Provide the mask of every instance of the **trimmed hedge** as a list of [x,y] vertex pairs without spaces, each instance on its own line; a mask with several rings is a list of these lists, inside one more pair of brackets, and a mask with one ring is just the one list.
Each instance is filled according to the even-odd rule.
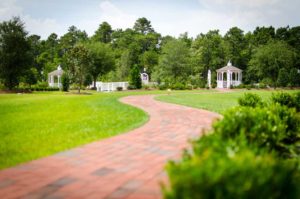
[[[283,103],[269,103],[261,102],[265,106],[261,106],[253,102],[257,96],[253,95],[247,95],[239,100],[243,106],[239,106],[227,111],[224,115],[223,119],[214,124],[212,132],[202,137],[192,143],[192,150],[184,153],[183,158],[177,162],[172,161],[168,163],[167,170],[169,177],[169,186],[163,185],[163,191],[165,198],[250,198],[300,198],[300,123],[299,114],[295,108],[283,105]],[[300,96],[300,94],[295,94],[292,99]]]

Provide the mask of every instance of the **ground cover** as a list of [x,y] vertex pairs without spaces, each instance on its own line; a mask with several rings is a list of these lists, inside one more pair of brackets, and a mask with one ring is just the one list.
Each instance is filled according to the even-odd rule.
[[[82,95],[66,94],[59,92],[36,92],[32,94],[0,94],[0,169],[12,166],[17,164],[49,155],[71,148],[126,132],[143,124],[147,121],[148,117],[146,113],[134,107],[123,104],[117,100],[121,97],[130,95],[153,94],[166,94],[167,91],[126,91],[122,92],[100,93],[95,92],[91,95]],[[211,92],[206,90],[197,90],[195,91],[172,91],[172,93]]]
[[[169,95],[161,95],[156,97],[157,100],[188,106],[196,108],[204,109],[209,110],[215,112],[222,113],[229,108],[237,105],[239,97],[243,96],[245,92],[252,93],[256,93],[264,99],[268,100],[272,93],[278,92],[282,92],[283,90],[276,89],[278,90],[232,90],[232,92],[207,93],[203,94],[187,93],[173,93]],[[284,92],[291,92],[289,93],[300,91],[298,90],[284,90]]]

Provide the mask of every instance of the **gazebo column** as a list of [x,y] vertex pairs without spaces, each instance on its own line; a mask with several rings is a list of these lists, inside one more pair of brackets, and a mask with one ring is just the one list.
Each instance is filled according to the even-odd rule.
[[227,76],[227,88],[230,88],[230,82],[231,76],[230,75],[230,71],[229,70],[226,72]]
[[53,87],[54,85],[54,78],[52,74],[50,77],[51,86]]
[[60,87],[60,75],[57,76],[58,82],[58,87]]

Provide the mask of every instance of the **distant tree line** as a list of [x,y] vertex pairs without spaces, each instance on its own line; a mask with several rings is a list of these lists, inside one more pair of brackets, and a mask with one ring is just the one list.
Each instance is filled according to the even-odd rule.
[[20,18],[15,17],[10,20],[0,23],[0,81],[6,88],[11,89],[18,87],[21,83],[31,85],[47,81],[48,73],[59,65],[68,73],[68,80],[77,85],[79,89],[83,85],[88,85],[97,80],[108,81],[124,81],[137,82],[136,88],[140,87],[140,81],[133,81],[139,73],[145,69],[153,81],[166,84],[174,84],[179,83],[202,87],[206,84],[206,78],[208,69],[212,70],[213,80],[216,79],[216,69],[225,66],[229,59],[237,67],[243,70],[243,80],[245,84],[262,83],[272,86],[300,86],[300,26],[294,27],[283,27],[276,29],[272,27],[258,27],[252,32],[245,32],[237,27],[230,28],[223,37],[218,30],[212,30],[205,33],[201,33],[195,38],[188,37],[188,33],[183,33],[177,38],[162,35],[154,30],[149,20],[145,18],[138,18],[133,27],[124,30],[120,29],[114,29],[106,22],[101,23],[93,35],[89,37],[85,31],[72,26],[68,30],[68,32],[60,37],[56,33],[51,33],[48,38],[44,40],[38,35],[28,35],[24,24]]

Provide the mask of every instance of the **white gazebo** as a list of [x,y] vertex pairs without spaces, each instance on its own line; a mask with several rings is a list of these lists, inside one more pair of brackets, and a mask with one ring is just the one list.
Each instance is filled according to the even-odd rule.
[[217,88],[230,88],[230,86],[237,86],[241,84],[242,82],[242,70],[236,67],[232,66],[231,62],[229,61],[227,65],[217,70]]
[[[57,70],[55,70],[49,73],[48,76],[48,83],[50,87],[56,87],[61,88],[62,84],[61,83],[61,77],[64,72],[61,68],[60,64],[57,68]],[[55,80],[57,79],[57,81],[55,84]]]

